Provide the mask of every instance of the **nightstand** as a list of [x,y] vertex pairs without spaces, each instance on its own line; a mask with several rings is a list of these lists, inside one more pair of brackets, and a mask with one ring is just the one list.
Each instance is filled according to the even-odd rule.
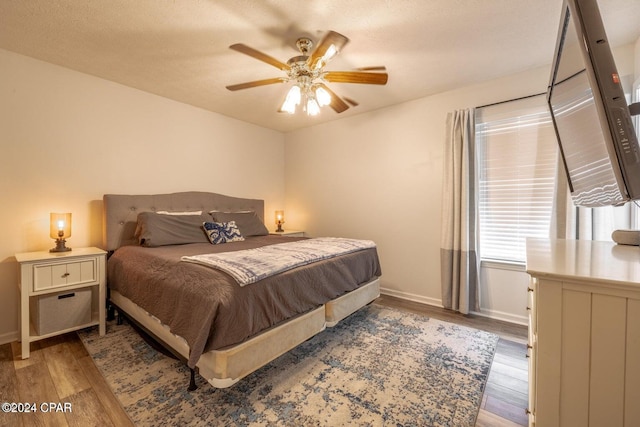
[[99,324],[99,334],[104,336],[106,329],[105,317],[106,287],[106,252],[98,248],[76,248],[68,252],[53,253],[46,251],[15,254],[20,268],[20,282],[21,306],[20,325],[22,346],[22,360],[30,356],[30,343],[42,339]]
[[279,235],[289,237],[304,237],[304,232],[302,231],[289,230],[285,230],[282,232],[270,231],[269,234],[272,235]]

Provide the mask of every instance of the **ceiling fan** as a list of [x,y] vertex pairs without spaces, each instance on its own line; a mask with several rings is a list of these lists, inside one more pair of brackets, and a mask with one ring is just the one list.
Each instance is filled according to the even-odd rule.
[[328,87],[326,83],[351,83],[385,85],[388,79],[387,72],[375,72],[385,70],[385,66],[366,67],[351,71],[327,71],[323,68],[332,58],[336,56],[348,42],[348,38],[334,31],[329,31],[311,53],[314,44],[309,37],[302,37],[297,40],[296,45],[301,52],[301,56],[294,56],[284,63],[268,55],[241,43],[231,45],[230,48],[264,62],[286,72],[286,76],[266,79],[225,86],[229,90],[234,91],[266,85],[290,82],[294,83],[287,94],[279,112],[295,113],[297,105],[302,104],[302,109],[309,115],[315,115],[319,113],[321,106],[330,105],[338,114],[350,108],[347,103],[357,107],[358,103],[346,97],[341,98]]

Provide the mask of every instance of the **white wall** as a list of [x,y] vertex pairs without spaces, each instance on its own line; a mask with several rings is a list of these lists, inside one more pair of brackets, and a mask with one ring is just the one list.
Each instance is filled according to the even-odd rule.
[[[374,239],[378,245],[382,266],[382,285],[384,293],[430,304],[441,305],[439,250],[441,217],[442,153],[447,113],[456,109],[474,107],[546,91],[549,75],[549,66],[494,80],[290,133],[286,135],[286,215],[288,228],[304,230],[312,236],[333,235]],[[481,312],[489,316],[526,324],[526,290],[528,279],[523,269],[497,269],[489,267],[482,270]],[[621,74],[629,72],[628,65],[633,66],[633,46],[621,49],[623,66],[618,68]]]
[[636,42],[634,46],[634,64],[635,62],[634,69],[634,75],[636,80],[640,78],[640,37]]
[[73,212],[73,229],[68,247],[102,246],[102,194],[107,193],[144,194],[192,190],[217,192],[235,196],[265,199],[267,213],[284,206],[284,138],[282,134],[100,79],[9,52],[0,49],[0,223],[3,229],[0,245],[0,344],[17,339],[19,306],[17,265],[13,253],[49,249],[54,243],[48,236],[48,212]]
[[386,293],[418,301],[437,305],[441,303],[440,278],[440,240],[443,145],[447,113],[456,109],[467,108],[545,91],[549,72],[548,67],[456,90],[286,134],[286,214],[289,227],[306,231],[312,235],[340,235],[373,239],[377,242],[382,265],[382,286]]

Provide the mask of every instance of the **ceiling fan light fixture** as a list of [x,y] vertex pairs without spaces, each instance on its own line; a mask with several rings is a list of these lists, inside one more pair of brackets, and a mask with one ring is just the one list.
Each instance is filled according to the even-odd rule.
[[315,90],[315,95],[318,103],[320,107],[325,106],[330,104],[332,99],[330,94],[322,87],[317,87]]
[[300,104],[301,98],[301,93],[299,85],[293,85],[289,91],[281,108],[281,110],[290,114],[295,114],[296,106]]
[[289,103],[286,101],[285,101],[282,106],[281,109],[282,112],[285,112],[292,115],[293,114],[295,113],[295,108],[296,108],[295,104]]
[[306,107],[306,111],[309,116],[315,116],[319,114],[320,112],[320,107],[317,102],[315,98],[312,97],[308,97]]

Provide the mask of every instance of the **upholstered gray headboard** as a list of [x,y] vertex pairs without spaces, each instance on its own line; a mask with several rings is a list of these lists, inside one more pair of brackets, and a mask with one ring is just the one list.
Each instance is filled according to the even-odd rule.
[[167,194],[147,195],[129,195],[107,194],[103,196],[103,243],[106,250],[111,251],[126,245],[134,245],[139,244],[134,236],[138,213],[148,211],[195,211],[200,210],[204,213],[215,210],[234,212],[250,210],[255,212],[264,223],[264,201],[257,199],[249,199],[233,197],[214,193],[193,191]]

